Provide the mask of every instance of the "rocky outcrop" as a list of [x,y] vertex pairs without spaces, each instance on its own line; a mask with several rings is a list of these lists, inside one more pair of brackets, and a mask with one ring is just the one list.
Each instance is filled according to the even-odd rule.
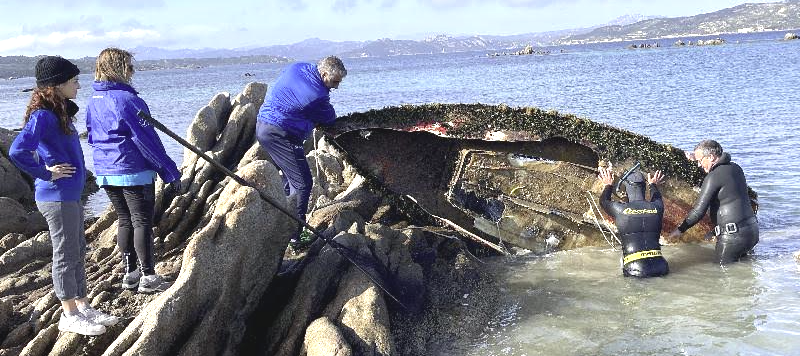
[[641,49],[658,48],[660,47],[660,43],[656,42],[652,43],[647,43],[633,44],[626,46],[626,48],[631,49]]
[[502,56],[509,55],[513,56],[518,55],[534,55],[532,54],[541,55],[546,55],[550,54],[550,50],[537,50],[531,45],[527,45],[524,49],[514,52],[499,52],[489,53],[486,55],[491,57],[498,56]]
[[309,356],[353,356],[353,350],[347,342],[341,330],[328,317],[321,317],[310,324],[306,330],[306,333],[304,338],[303,353]]
[[[32,237],[10,233],[0,240],[0,355],[300,355],[424,355],[428,347],[461,332],[476,332],[493,310],[492,305],[466,309],[459,306],[495,299],[490,277],[482,271],[465,244],[450,233],[434,227],[409,225],[386,198],[376,193],[323,138],[309,157],[315,177],[315,203],[308,221],[341,245],[337,250],[318,241],[306,254],[286,253],[286,243],[296,224],[261,198],[255,189],[238,185],[196,156],[187,158],[181,167],[183,190],[166,196],[160,188],[157,193],[156,271],[173,283],[167,291],[156,295],[137,294],[120,289],[121,261],[115,242],[116,229],[114,212],[108,208],[87,230],[87,276],[92,304],[123,319],[101,336],[89,338],[56,330],[61,308],[52,291],[49,236],[46,231]],[[224,92],[199,111],[188,135],[209,154],[250,182],[285,209],[286,200],[278,173],[254,139],[255,116],[267,86],[253,83],[232,100]],[[354,266],[349,259],[355,259],[373,278]],[[384,287],[403,303],[387,298]]]
[[[217,201],[209,221],[198,231],[191,235],[184,251],[179,275],[173,286],[144,307],[138,315],[106,350],[104,355],[122,355],[132,348],[141,354],[154,355],[209,355],[234,354],[243,334],[246,319],[258,304],[259,298],[276,272],[284,252],[290,229],[288,218],[261,199],[255,189],[227,184]],[[238,171],[241,176],[275,198],[283,197],[282,184],[274,167],[266,161],[256,161]]]
[[719,38],[714,38],[716,39],[701,40],[697,40],[696,45],[698,46],[717,45],[721,45],[726,43],[725,39]]
[[7,197],[25,204],[29,205],[33,204],[33,190],[30,182],[25,179],[21,173],[8,158],[8,150],[16,134],[12,131],[0,128],[0,197]]
[[[703,40],[698,40],[695,42],[691,41],[685,42],[679,38],[674,44],[676,46],[686,46],[684,45],[692,46],[697,45],[695,46],[717,45],[721,45],[726,43],[725,39],[719,38]],[[638,48],[644,48],[643,46]]]
[[31,211],[27,209],[17,200],[7,197],[0,197],[0,234],[15,233],[21,233],[29,236],[47,229],[47,224],[42,214],[35,210]]

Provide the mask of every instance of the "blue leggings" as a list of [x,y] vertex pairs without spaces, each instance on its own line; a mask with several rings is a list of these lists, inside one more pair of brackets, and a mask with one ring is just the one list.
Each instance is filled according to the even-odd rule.
[[296,210],[298,218],[305,222],[306,214],[313,185],[313,178],[306,158],[302,140],[293,137],[284,130],[274,125],[258,122],[256,129],[256,136],[259,143],[268,153],[283,174],[284,190],[290,201],[296,202]]

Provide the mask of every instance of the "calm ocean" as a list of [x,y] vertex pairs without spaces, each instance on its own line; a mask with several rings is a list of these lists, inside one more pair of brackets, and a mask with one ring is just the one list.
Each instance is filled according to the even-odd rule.
[[[800,196],[800,165],[796,148],[800,145],[800,103],[797,98],[800,85],[800,41],[782,41],[783,32],[753,34],[720,36],[729,41],[726,45],[702,47],[674,47],[671,40],[659,41],[662,47],[650,49],[625,49],[626,43],[553,47],[550,55],[488,57],[482,52],[346,59],[349,75],[331,96],[339,114],[401,104],[431,103],[504,103],[514,106],[535,106],[573,114],[646,135],[657,141],[690,150],[702,138],[716,138],[744,169],[749,183],[760,194],[761,241],[752,260],[722,268],[710,262],[713,245],[666,246],[665,252],[673,274],[649,281],[621,278],[618,250],[594,248],[560,252],[545,256],[520,256],[490,263],[505,282],[502,311],[479,338],[460,341],[461,348],[441,354],[500,355],[800,355],[800,265],[791,255],[800,249],[800,206],[793,199]],[[197,111],[221,90],[237,95],[247,83],[254,80],[271,84],[284,65],[268,64],[138,72],[133,81],[155,116],[175,131],[183,134]],[[33,86],[34,79],[0,80],[0,127],[19,128],[29,95],[20,91]],[[82,74],[78,103],[83,107],[91,93],[91,74]],[[161,136],[169,153],[180,163],[183,150],[166,136]],[[89,212],[99,213],[108,202],[101,192],[90,200]],[[79,119],[78,130],[85,131],[84,122]]]

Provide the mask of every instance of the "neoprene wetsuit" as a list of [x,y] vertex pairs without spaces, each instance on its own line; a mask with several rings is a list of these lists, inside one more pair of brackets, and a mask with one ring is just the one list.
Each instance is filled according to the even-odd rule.
[[612,185],[606,185],[600,197],[600,203],[605,212],[614,217],[623,247],[623,272],[624,276],[647,277],[662,276],[668,274],[669,270],[667,261],[663,258],[659,241],[661,230],[664,207],[660,192],[655,185],[650,184],[651,194],[650,201],[644,200],[643,187],[643,180],[638,186],[642,193],[635,194],[641,196],[637,199],[624,203],[611,201]]
[[723,153],[716,164],[712,166],[704,180],[697,201],[694,206],[678,229],[683,233],[697,223],[709,209],[712,223],[716,226],[715,232],[717,236],[716,249],[716,255],[720,263],[726,263],[736,261],[747,254],[759,242],[759,228],[755,214],[751,206],[745,177],[742,168],[738,165],[732,162],[729,153]]

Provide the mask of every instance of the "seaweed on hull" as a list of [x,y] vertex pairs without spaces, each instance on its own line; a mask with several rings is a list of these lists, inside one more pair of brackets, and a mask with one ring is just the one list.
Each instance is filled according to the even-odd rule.
[[[502,252],[505,243],[540,252],[608,243],[597,227],[589,197],[596,203],[603,186],[596,179],[598,165],[610,163],[617,175],[638,160],[645,172],[661,169],[668,178],[661,188],[665,198],[664,232],[668,232],[678,226],[698,196],[694,188],[702,181],[704,173],[686,158],[683,151],[672,146],[658,143],[644,136],[587,119],[534,108],[514,108],[504,105],[460,104],[427,104],[392,107],[347,115],[338,119],[336,125],[325,130],[326,137],[345,153],[346,159],[376,187],[394,199],[397,206],[413,219],[426,223],[447,222]],[[708,218],[682,236],[685,241],[700,241],[712,226]],[[609,216],[602,216],[600,223],[614,230]]]

